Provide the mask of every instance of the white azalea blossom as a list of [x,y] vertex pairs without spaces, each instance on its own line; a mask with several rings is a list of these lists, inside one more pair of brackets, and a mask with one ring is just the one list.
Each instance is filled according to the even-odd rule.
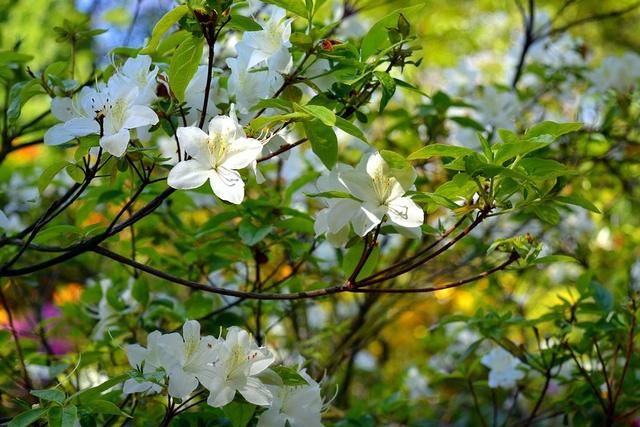
[[341,164],[328,174],[320,177],[316,184],[320,192],[329,192],[334,191],[347,193],[355,198],[328,198],[324,199],[328,206],[317,214],[315,225],[316,235],[326,234],[329,241],[335,245],[341,245],[347,239],[349,226],[353,227],[354,232],[360,236],[364,236],[371,231],[385,219],[394,226],[407,229],[414,229],[421,226],[424,220],[424,211],[405,194],[415,182],[415,173],[407,174],[395,174],[378,152],[362,159],[356,168]]
[[291,46],[290,38],[291,34],[291,25],[292,19],[285,19],[286,11],[280,7],[270,6],[267,11],[268,20],[257,20],[263,29],[259,31],[248,31],[244,33],[242,39],[236,48],[239,53],[244,49],[250,52],[247,65],[250,68],[265,62],[271,71],[283,73],[288,72],[291,65],[291,55],[288,50]]
[[[125,349],[130,365],[134,368],[142,370],[143,374],[151,374],[162,368],[162,362],[161,358],[164,350],[162,343],[162,334],[158,331],[154,331],[147,336],[147,349],[138,344],[128,345]],[[162,388],[159,384],[149,381],[141,381],[131,378],[126,381],[123,385],[123,392],[127,394],[143,392],[148,393],[156,393],[160,392]]]
[[179,162],[170,172],[168,178],[168,185],[177,189],[191,189],[199,187],[209,180],[214,193],[221,199],[236,204],[240,204],[244,197],[244,183],[238,170],[251,166],[259,156],[262,150],[262,143],[255,139],[246,137],[243,129],[239,124],[234,114],[230,116],[217,116],[210,121],[208,134],[196,127],[182,127],[177,129],[177,136],[183,149],[192,158]]
[[157,99],[156,91],[157,85],[156,78],[158,74],[158,68],[152,65],[152,60],[150,56],[146,55],[138,55],[137,57],[127,59],[123,66],[117,72],[114,76],[114,81],[118,81],[120,84],[134,86],[138,88],[138,95],[135,101],[136,104],[147,105],[151,103]]
[[637,89],[640,78],[640,55],[630,52],[620,56],[610,56],[604,59],[598,67],[588,72],[586,78],[592,82],[594,89],[598,92],[605,92],[612,89],[621,92]]
[[[207,78],[207,65],[200,65],[196,73],[187,86],[185,90],[185,103],[188,108],[186,115],[186,120],[187,124],[196,126],[201,116]],[[207,101],[207,114],[204,120],[207,122],[220,113],[216,103],[224,103],[228,102],[228,97],[225,89],[220,87],[218,76],[213,76],[210,84],[209,97]],[[217,69],[214,69],[215,72],[221,72]]]
[[268,386],[273,395],[273,401],[267,410],[261,414],[257,424],[258,427],[285,427],[288,425],[292,427],[320,427],[323,425],[321,421],[321,414],[323,407],[323,402],[321,394],[320,385],[303,370],[297,372],[307,383],[307,385],[293,386]]
[[169,379],[169,395],[178,398],[184,398],[194,391],[198,386],[199,382],[205,384],[210,382],[214,372],[212,363],[215,359],[214,348],[217,344],[217,340],[210,336],[200,337],[200,324],[196,321],[186,321],[183,327],[183,334],[173,333],[162,336],[162,344],[164,350],[161,356],[161,362]]
[[226,61],[231,71],[228,81],[228,91],[230,95],[235,97],[235,104],[241,118],[249,114],[250,110],[259,100],[268,98],[275,92],[282,81],[281,75],[274,75],[264,70],[253,70],[248,66],[249,60],[248,54],[244,53],[240,53],[237,58],[228,58]]
[[524,378],[524,372],[518,368],[522,366],[522,363],[501,347],[496,347],[487,354],[482,357],[481,362],[483,365],[490,369],[488,383],[490,388],[511,388],[515,386],[516,382]]
[[64,122],[51,127],[44,136],[44,143],[50,145],[58,145],[69,141],[75,138],[94,134],[100,136],[100,146],[107,152],[117,157],[121,157],[125,153],[131,137],[129,130],[146,127],[158,123],[158,118],[155,112],[146,105],[138,104],[137,100],[140,92],[138,87],[127,82],[115,74],[106,85],[102,84],[94,88],[84,87],[74,99],[57,97],[52,100],[51,111],[55,117]]
[[233,400],[237,391],[249,402],[263,406],[269,405],[273,399],[272,393],[269,389],[257,376],[265,371],[274,361],[274,356],[264,347],[259,347],[247,332],[237,327],[230,327],[225,340],[219,340],[215,347],[216,356],[209,382],[203,384],[210,392],[207,402],[213,407],[222,407]]

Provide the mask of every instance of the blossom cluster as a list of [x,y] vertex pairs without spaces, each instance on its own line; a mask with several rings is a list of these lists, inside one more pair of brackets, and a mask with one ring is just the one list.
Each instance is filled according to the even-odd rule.
[[176,333],[163,334],[157,330],[148,335],[146,348],[136,344],[129,345],[125,348],[131,366],[140,371],[143,377],[128,378],[123,387],[124,393],[159,393],[167,386],[169,396],[184,400],[200,386],[209,392],[207,403],[214,407],[222,407],[232,402],[238,393],[248,402],[266,408],[259,418],[258,426],[284,426],[288,423],[292,426],[321,426],[320,417],[323,405],[319,384],[308,375],[304,369],[299,369],[298,374],[306,384],[287,386],[271,368],[276,358],[265,346],[259,347],[248,332],[238,327],[229,327],[225,339],[201,335],[199,322],[191,320],[183,325],[182,334]]

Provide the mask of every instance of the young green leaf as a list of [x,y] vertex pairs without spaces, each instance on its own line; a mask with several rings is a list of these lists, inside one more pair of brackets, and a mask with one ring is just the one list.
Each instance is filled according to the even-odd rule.
[[311,144],[312,150],[320,159],[328,169],[332,169],[337,162],[338,154],[338,142],[335,133],[331,127],[324,124],[319,119],[315,119],[308,122],[304,122],[303,125],[306,135]]
[[183,103],[186,88],[196,72],[202,56],[202,52],[204,44],[204,39],[192,36],[181,43],[176,50],[176,52],[172,58],[169,66],[168,75],[169,84],[174,94],[179,101]]

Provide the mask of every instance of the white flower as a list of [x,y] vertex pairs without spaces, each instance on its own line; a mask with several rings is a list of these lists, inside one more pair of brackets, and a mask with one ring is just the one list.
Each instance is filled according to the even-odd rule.
[[266,13],[269,17],[268,21],[260,20],[257,22],[262,26],[263,30],[259,31],[248,31],[244,33],[242,39],[236,48],[238,52],[247,49],[250,53],[247,65],[250,68],[265,62],[271,71],[283,73],[288,71],[291,65],[291,55],[288,50],[291,46],[290,38],[291,34],[291,25],[292,19],[285,19],[286,10],[278,7],[270,6]]
[[323,403],[319,384],[308,375],[304,369],[298,372],[301,377],[307,382],[307,385],[297,386],[268,386],[273,395],[273,402],[266,411],[262,413],[257,423],[257,427],[285,427],[288,425],[292,427],[320,427],[323,425],[321,421],[321,415]]
[[177,135],[182,147],[192,158],[178,163],[170,172],[168,178],[168,185],[177,189],[191,189],[199,187],[209,180],[214,193],[223,200],[236,204],[240,204],[244,197],[244,184],[238,170],[250,166],[256,161],[262,150],[262,145],[260,141],[246,137],[243,129],[238,123],[236,117],[232,116],[217,116],[210,121],[208,134],[196,127],[182,127],[177,129]]
[[473,104],[477,107],[477,111],[480,123],[487,124],[496,129],[501,128],[515,130],[516,117],[519,107],[518,99],[515,93],[510,91],[499,91],[493,86],[488,86],[483,89],[482,93],[473,100]]
[[136,103],[139,93],[138,87],[127,83],[116,75],[111,78],[107,85],[99,85],[95,88],[84,87],[75,99],[67,98],[53,98],[51,108],[52,114],[63,122],[52,127],[47,131],[44,137],[45,144],[52,145],[58,145],[66,142],[74,138],[93,134],[102,135],[100,139],[100,146],[107,152],[117,157],[122,156],[126,151],[130,138],[130,130],[156,124],[158,120],[156,113],[146,105],[141,105]]
[[635,262],[631,265],[630,272],[630,278],[629,276],[631,290],[635,292],[640,292],[640,258],[637,258]]
[[135,58],[131,58],[127,59],[124,65],[117,72],[114,76],[114,82],[116,81],[121,85],[126,85],[138,87],[138,95],[135,101],[136,104],[147,105],[155,101],[157,97],[156,93],[157,85],[156,79],[158,72],[158,67],[151,68],[152,62],[151,57],[147,55],[140,55]]
[[[205,91],[207,76],[207,65],[201,65],[194,76],[185,89],[185,102],[189,110],[186,115],[186,122],[190,125],[196,125],[200,119]],[[207,122],[220,113],[216,103],[224,103],[228,102],[228,97],[225,90],[220,87],[218,76],[213,76],[211,82],[207,107],[207,114],[205,118]]]
[[[162,368],[162,363],[161,359],[164,349],[162,345],[162,334],[158,331],[154,331],[147,336],[147,349],[138,344],[128,345],[125,349],[130,364],[133,368],[142,369],[143,374],[148,374],[153,373]],[[132,378],[125,381],[122,392],[126,394],[143,392],[148,393],[157,393],[161,391],[160,385],[150,381],[140,381]]]
[[409,392],[410,399],[416,400],[429,395],[430,391],[427,380],[420,372],[415,366],[411,366],[407,372],[404,383],[407,388]]
[[633,53],[627,53],[621,56],[610,56],[604,59],[599,67],[588,72],[586,76],[592,83],[595,90],[600,92],[604,92],[611,89],[622,92],[638,87],[638,81],[640,78],[640,55]]
[[524,377],[524,373],[519,368],[522,364],[518,359],[514,357],[507,351],[500,347],[496,347],[487,354],[482,357],[481,363],[490,369],[488,385],[492,388],[500,387],[505,388],[511,388],[515,386],[516,382]]
[[213,362],[215,358],[214,348],[217,344],[217,340],[210,336],[200,337],[200,324],[196,321],[186,321],[183,327],[183,336],[177,333],[173,333],[162,336],[162,344],[161,365],[165,368],[169,381],[169,395],[178,398],[184,398],[196,389],[199,381],[204,385],[210,382],[214,375]]
[[209,382],[203,384],[210,392],[207,402],[213,407],[221,407],[232,401],[237,391],[249,402],[261,406],[269,405],[273,398],[271,391],[256,376],[266,370],[274,362],[274,356],[264,347],[259,347],[247,332],[237,327],[230,327],[227,333],[226,339],[218,341],[215,348],[216,354],[212,376]]
[[320,192],[338,191],[347,193],[356,198],[325,198],[328,207],[320,211],[316,217],[315,230],[317,235],[326,233],[328,240],[334,244],[339,244],[346,238],[349,224],[359,236],[363,236],[372,230],[386,218],[392,224],[401,228],[415,229],[423,224],[425,212],[408,197],[404,196],[415,180],[415,173],[395,173],[378,152],[362,159],[355,169],[346,165],[339,165],[329,174],[319,178],[316,185]]
[[235,104],[241,117],[248,114],[250,109],[259,101],[270,97],[277,89],[273,89],[282,83],[282,77],[279,75],[272,75],[267,71],[262,70],[260,71],[252,70],[248,65],[249,55],[243,51],[235,58],[228,58],[226,61],[231,71],[227,84],[229,95],[235,96]]

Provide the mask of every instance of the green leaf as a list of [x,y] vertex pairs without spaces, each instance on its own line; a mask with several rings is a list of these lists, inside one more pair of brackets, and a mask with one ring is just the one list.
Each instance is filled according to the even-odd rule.
[[13,51],[0,51],[0,64],[2,65],[12,63],[25,63],[33,59],[33,56]]
[[337,162],[338,154],[338,142],[335,133],[331,127],[324,124],[316,118],[315,120],[302,123],[307,137],[311,144],[312,150],[320,159],[328,169],[332,169]]
[[182,42],[178,47],[170,63],[168,73],[168,78],[171,89],[176,97],[180,102],[184,102],[184,94],[187,86],[195,74],[201,59],[205,39],[197,37],[191,37]]
[[508,160],[515,158],[517,156],[522,156],[550,145],[551,141],[521,140],[520,141],[504,143],[497,146],[497,150],[495,154],[494,161],[495,164],[501,165]]
[[396,87],[396,82],[388,73],[376,71],[375,74],[382,86],[382,95],[379,108],[379,113],[383,112],[386,106],[395,93]]
[[579,263],[576,259],[570,256],[566,255],[550,255],[535,259],[531,264],[548,264],[560,262],[575,263]]
[[42,194],[48,186],[52,181],[55,176],[64,168],[71,164],[66,161],[60,161],[52,164],[47,167],[42,173],[38,179],[37,183],[37,187],[40,194]]
[[453,116],[448,118],[449,119],[464,127],[471,128],[481,132],[485,131],[484,126],[475,120],[469,117],[463,116]]
[[369,143],[365,135],[361,129],[351,122],[341,117],[336,116],[335,126],[347,133],[357,138],[366,143]]
[[295,368],[283,366],[277,366],[271,369],[275,371],[282,380],[284,385],[289,386],[299,386],[310,385],[299,373]]
[[15,122],[19,117],[22,111],[22,107],[28,100],[37,95],[45,93],[39,81],[35,79],[24,82],[17,83],[11,87],[9,95],[10,101],[6,114],[9,121],[11,123]]
[[[345,277],[350,277],[354,271],[362,255],[364,246],[364,242],[361,240],[347,250],[343,259],[342,267]],[[379,246],[376,246],[373,250],[355,280],[360,280],[372,273],[378,262],[380,253]]]
[[535,215],[543,221],[553,225],[558,224],[560,220],[560,215],[557,209],[552,206],[546,205],[537,205],[532,208]]
[[167,12],[156,24],[153,29],[151,36],[147,45],[140,53],[145,54],[153,53],[157,48],[163,35],[186,14],[189,10],[187,5],[180,5],[175,8]]
[[243,242],[248,246],[253,246],[263,240],[272,230],[272,226],[258,227],[251,223],[248,219],[244,219],[240,224],[238,229],[238,233]]
[[336,125],[336,116],[334,112],[325,107],[319,105],[315,105],[311,104],[303,105],[294,104],[294,107],[303,111],[318,119],[324,124],[332,127]]
[[48,401],[55,402],[61,404],[63,403],[66,397],[65,393],[63,391],[56,389],[44,389],[42,390],[33,390],[29,393],[35,396],[44,401]]
[[547,179],[570,174],[571,173],[566,166],[556,161],[548,159],[530,158],[526,158],[519,161],[519,166],[523,168],[530,176]]
[[256,406],[252,404],[248,403],[244,403],[233,401],[222,408],[224,415],[230,420],[232,427],[246,427],[252,419],[255,412]]
[[47,410],[43,408],[36,408],[20,414],[14,417],[7,425],[7,427],[25,427],[30,425],[39,419]]
[[243,31],[260,31],[264,29],[254,20],[248,17],[240,15],[232,15],[230,22],[226,25],[231,29]]
[[423,4],[414,6],[397,10],[386,16],[373,25],[362,40],[361,49],[361,59],[365,60],[377,52],[385,49],[391,45],[388,39],[388,28],[394,28],[397,24],[400,14],[407,16],[419,16],[419,10],[423,8]]
[[84,408],[92,413],[98,414],[115,415],[126,415],[122,411],[117,405],[110,401],[102,399],[94,399],[88,404],[83,406]]
[[68,398],[66,402],[82,402],[87,403],[95,400],[101,397],[102,393],[111,388],[123,382],[129,378],[129,374],[123,374],[116,377],[110,379],[97,386],[90,388],[81,390],[77,392]]
[[71,405],[67,407],[58,407],[58,406],[49,408],[48,413],[48,422],[50,427],[73,427],[77,420],[77,406]]
[[578,130],[584,126],[580,123],[573,122],[569,123],[558,123],[550,121],[545,121],[538,124],[529,129],[525,134],[525,138],[532,138],[543,135],[550,135],[556,138],[561,136]]
[[474,151],[466,147],[443,144],[432,144],[418,150],[410,155],[409,154],[408,160],[417,160],[428,159],[435,156],[444,157],[452,157],[457,158],[476,153]]
[[278,6],[287,10],[297,15],[306,19],[308,16],[306,4],[303,0],[263,0],[264,3],[272,4]]
[[558,202],[566,204],[576,205],[593,212],[600,214],[601,212],[593,203],[576,194],[573,194],[569,196],[559,196],[555,198]]

